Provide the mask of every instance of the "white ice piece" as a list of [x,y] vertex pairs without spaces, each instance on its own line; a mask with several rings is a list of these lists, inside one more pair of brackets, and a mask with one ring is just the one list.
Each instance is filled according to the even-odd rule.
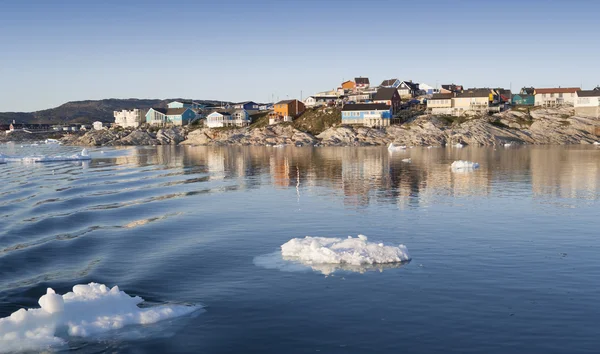
[[451,165],[451,167],[452,171],[456,172],[471,171],[480,167],[479,163],[469,161],[457,160],[459,161],[454,161]]
[[65,344],[65,340],[56,335],[64,329],[69,336],[86,337],[121,328],[127,325],[144,325],[190,314],[200,309],[200,306],[168,305],[141,308],[136,306],[144,301],[138,296],[133,297],[120,290],[117,286],[110,288],[102,284],[90,283],[86,285],[75,285],[72,291],[61,296],[49,287],[47,293],[39,299],[40,308],[32,309],[20,309],[9,316],[0,319],[0,353],[5,353],[23,351],[43,351],[53,347]]
[[412,161],[412,159],[410,158],[409,158],[402,159],[402,162],[409,163],[413,162]]
[[406,146],[400,145],[402,146],[393,145],[395,144],[391,143],[388,146],[388,151],[392,152],[393,151],[401,151],[406,150]]
[[459,148],[463,148],[465,146],[461,143],[455,143],[457,144],[453,145],[453,147]]
[[594,145],[600,145],[600,142],[597,141],[592,144]]
[[289,260],[296,260],[306,265],[331,264],[366,265],[396,263],[405,262],[411,259],[406,246],[402,245],[397,246],[385,245],[381,243],[368,242],[368,238],[363,235],[359,235],[355,239],[350,236],[346,239],[338,238],[314,237],[308,236],[304,238],[294,238],[281,246],[281,253],[284,259]]

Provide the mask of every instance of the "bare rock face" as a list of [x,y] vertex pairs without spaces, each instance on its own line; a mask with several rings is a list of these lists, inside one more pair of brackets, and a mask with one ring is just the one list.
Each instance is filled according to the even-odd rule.
[[139,146],[148,145],[156,145],[159,143],[157,139],[150,135],[147,131],[139,130],[134,130],[132,133],[121,139],[109,143],[106,145],[114,145],[112,146],[125,145]]
[[258,146],[267,145],[296,145],[300,146],[309,145],[314,145],[317,141],[314,136],[296,129],[288,125],[275,125],[254,129],[245,128],[229,129],[210,129],[206,128],[193,131],[189,133],[186,140],[180,143],[184,145],[254,145]]
[[206,134],[208,129],[199,129],[192,131],[187,135],[187,139],[181,142],[180,144],[183,145],[207,145],[214,139],[212,139]]
[[156,139],[160,145],[176,145],[180,143],[185,140],[184,132],[182,128],[174,127],[170,128],[160,129],[156,135]]

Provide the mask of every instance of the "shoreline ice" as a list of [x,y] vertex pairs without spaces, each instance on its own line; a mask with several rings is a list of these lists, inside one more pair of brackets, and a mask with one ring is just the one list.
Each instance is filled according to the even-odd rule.
[[92,159],[85,147],[81,152],[76,154],[70,155],[58,155],[54,156],[46,155],[16,156],[12,156],[0,154],[0,163],[16,162],[29,163],[53,162],[76,161],[87,161]]
[[388,146],[388,151],[392,152],[397,151],[402,151],[406,150],[406,146],[399,146],[395,145],[392,143],[391,142]]
[[102,284],[90,283],[86,285],[75,285],[72,291],[61,296],[49,287],[46,294],[39,298],[40,308],[30,309],[21,309],[4,318],[0,318],[0,353],[5,353],[19,351],[39,351],[66,344],[65,338],[58,337],[64,333],[74,337],[88,337],[119,329],[129,325],[145,325],[190,314],[200,309],[202,306],[166,305],[141,308],[137,306],[144,301],[141,297],[128,295],[116,286],[109,288]]

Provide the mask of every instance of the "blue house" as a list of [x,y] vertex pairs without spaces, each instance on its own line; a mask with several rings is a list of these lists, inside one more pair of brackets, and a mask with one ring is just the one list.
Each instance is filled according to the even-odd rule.
[[175,125],[177,126],[186,125],[196,118],[196,113],[189,108],[151,108],[146,115],[146,123],[153,125]]
[[204,107],[204,105],[188,100],[183,100],[179,101],[174,101],[167,104],[168,108],[185,108],[196,109],[200,109]]
[[237,110],[256,111],[260,110],[259,109],[259,105],[255,102],[251,101],[244,101],[246,102],[242,102],[233,104],[233,108]]
[[512,98],[512,102],[511,100],[512,105],[520,105],[533,106],[535,103],[535,96],[526,94],[514,94]]
[[342,124],[359,124],[372,127],[379,127],[388,126],[391,124],[391,120],[393,116],[391,105],[376,103],[370,104],[347,104],[342,109]]

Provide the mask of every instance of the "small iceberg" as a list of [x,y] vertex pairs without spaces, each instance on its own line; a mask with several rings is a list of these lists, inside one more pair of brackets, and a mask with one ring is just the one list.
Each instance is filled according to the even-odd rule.
[[312,237],[307,235],[305,238],[296,238],[289,241],[281,246],[281,253],[284,259],[295,260],[299,261],[305,264],[350,264],[348,265],[379,264],[405,262],[411,259],[407,247],[403,245],[395,246],[387,246],[381,243],[368,242],[368,238],[362,234],[355,238],[349,236],[345,239],[341,238]]
[[9,316],[0,319],[0,353],[23,351],[39,352],[47,350],[53,347],[65,345],[67,336],[82,337],[87,337],[119,329],[129,325],[145,325],[190,314],[202,308],[198,306],[172,305],[164,305],[141,308],[137,306],[145,300],[137,296],[131,297],[116,286],[109,288],[102,284],[90,283],[86,285],[75,285],[72,291],[61,296],[49,287],[47,293],[39,299],[40,308],[32,309],[20,309]]
[[465,146],[461,143],[457,143],[451,146],[458,148],[462,148]]
[[600,142],[597,141],[592,144],[594,145],[600,145]]
[[4,155],[0,154],[0,161],[9,162],[37,163],[40,162],[51,162],[74,161],[84,161],[91,160],[91,157],[88,152],[87,149],[83,149],[81,153],[76,154],[72,155],[63,155],[51,156],[43,155],[21,156],[12,156]]
[[392,152],[395,151],[401,151],[406,150],[406,146],[399,146],[395,145],[392,143],[391,142],[388,146],[388,151]]
[[412,159],[410,158],[409,158],[402,159],[402,162],[407,163],[411,163],[412,161]]
[[512,143],[506,143],[505,142],[504,147],[511,147],[512,145]]
[[457,160],[459,161],[454,161],[451,165],[451,169],[456,172],[471,171],[480,167],[479,163],[469,161]]

